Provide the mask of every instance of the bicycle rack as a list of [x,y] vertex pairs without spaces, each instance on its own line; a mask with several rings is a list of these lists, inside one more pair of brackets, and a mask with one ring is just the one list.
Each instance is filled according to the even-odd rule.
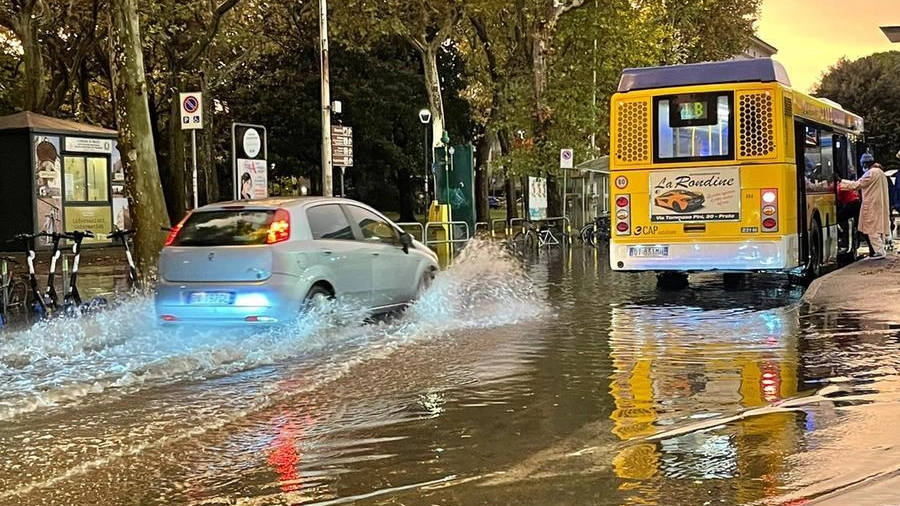
[[474,235],[477,236],[480,228],[484,228],[486,232],[492,230],[488,227],[492,226],[489,223],[485,222],[476,222],[475,225],[474,231]]

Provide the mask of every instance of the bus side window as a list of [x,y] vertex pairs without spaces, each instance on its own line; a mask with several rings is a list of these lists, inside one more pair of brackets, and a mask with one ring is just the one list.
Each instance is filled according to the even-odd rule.
[[857,165],[857,159],[858,161],[856,142],[848,142],[847,157],[847,171],[844,176],[848,179],[852,179],[854,180],[858,178]]
[[848,172],[847,158],[848,143],[845,135],[841,134],[834,134],[834,172],[838,174],[841,178],[846,179]]
[[819,130],[820,146],[820,162],[821,166],[816,168],[814,178],[819,181],[830,181],[834,172],[834,146],[833,141],[834,137],[830,131]]

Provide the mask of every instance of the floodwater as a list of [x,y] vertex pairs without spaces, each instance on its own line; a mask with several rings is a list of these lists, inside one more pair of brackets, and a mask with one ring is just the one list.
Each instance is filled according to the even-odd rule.
[[521,263],[492,244],[475,242],[437,280],[421,302],[397,320],[363,326],[349,309],[304,316],[288,329],[265,331],[165,331],[154,328],[149,299],[135,299],[90,318],[53,322],[0,335],[0,505],[468,505],[746,505],[799,504],[896,475],[900,467],[900,437],[892,427],[900,414],[900,347],[897,330],[873,314],[802,307],[801,290],[776,277],[754,278],[743,291],[727,291],[717,276],[693,276],[691,288],[676,292],[658,291],[653,275],[610,273],[605,256],[593,250],[553,251]]

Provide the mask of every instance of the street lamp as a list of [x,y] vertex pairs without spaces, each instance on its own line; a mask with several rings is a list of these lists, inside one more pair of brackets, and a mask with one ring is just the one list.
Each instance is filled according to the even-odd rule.
[[429,168],[428,161],[428,125],[431,119],[431,111],[426,108],[422,108],[418,114],[419,118],[424,127],[424,158],[425,162],[424,183],[424,198],[426,209],[429,204],[428,173]]

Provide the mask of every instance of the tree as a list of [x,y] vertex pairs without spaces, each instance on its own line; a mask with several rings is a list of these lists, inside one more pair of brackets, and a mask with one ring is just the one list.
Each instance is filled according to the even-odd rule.
[[[117,114],[119,135],[118,144],[126,176],[129,204],[136,231],[135,250],[138,267],[145,281],[153,279],[162,241],[161,228],[169,225],[160,181],[151,125],[141,39],[140,23],[135,0],[112,0],[111,7],[112,14],[113,60],[113,82],[118,102]],[[146,281],[144,286],[152,284]]]
[[846,109],[862,116],[865,122],[866,139],[874,150],[875,158],[887,168],[900,168],[900,162],[895,158],[895,154],[900,147],[900,88],[896,81],[897,70],[900,66],[900,51],[880,52],[854,61],[841,59],[826,72],[812,93],[816,96],[827,98],[839,103]]
[[[410,44],[420,55],[429,105],[432,113],[432,129],[435,146],[445,130],[445,114],[441,78],[439,71],[438,56],[455,32],[456,26],[463,12],[460,1],[428,0],[412,3],[405,0],[393,0],[375,3],[365,0],[350,0],[339,4],[332,13],[335,19],[332,26],[336,28],[335,33],[350,41],[349,45],[370,46],[387,38],[398,36]],[[367,19],[369,23],[361,28],[360,19]]]

